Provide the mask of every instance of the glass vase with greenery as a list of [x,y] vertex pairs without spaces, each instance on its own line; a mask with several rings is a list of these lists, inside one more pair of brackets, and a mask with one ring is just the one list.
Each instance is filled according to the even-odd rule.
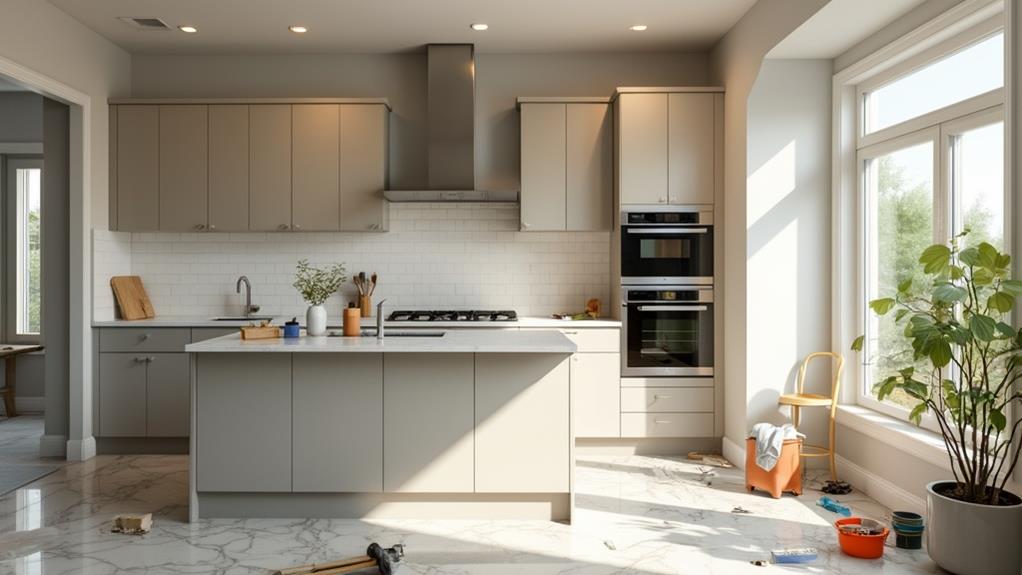
[[307,259],[301,259],[296,266],[296,275],[293,287],[300,292],[304,300],[311,306],[322,306],[331,295],[337,292],[346,281],[345,268],[342,262],[325,268],[318,268],[310,265]]
[[[1022,394],[1016,385],[1022,375],[1022,331],[1012,325],[1010,317],[1017,296],[1022,295],[1022,281],[1011,279],[1011,257],[985,242],[966,246],[967,231],[953,238],[949,245],[931,245],[919,257],[924,280],[908,278],[899,284],[895,295],[870,301],[869,306],[879,317],[891,314],[911,346],[913,358],[897,370],[875,384],[874,391],[880,401],[899,389],[915,403],[908,417],[918,425],[926,413],[931,415],[941,433],[956,482],[945,496],[971,503],[990,505],[1011,505],[1018,500],[1003,490],[1019,461],[1018,440],[1022,416],[1010,424],[1011,410],[1022,405]],[[865,336],[858,336],[851,348],[861,352]]]

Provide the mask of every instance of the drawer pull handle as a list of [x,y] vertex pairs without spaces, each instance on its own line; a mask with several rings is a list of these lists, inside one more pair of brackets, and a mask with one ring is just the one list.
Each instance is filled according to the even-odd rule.
[[135,357],[134,359],[136,363],[144,363],[146,362],[146,358],[142,357]]
[[150,335],[148,334],[144,334],[140,337],[142,341],[146,341],[150,339]]
[[672,423],[668,420],[654,420],[654,423],[657,424],[667,424]]
[[149,363],[153,362],[155,359],[156,358],[151,356],[146,358],[146,361]]
[[673,396],[667,395],[654,395],[654,401],[655,401],[663,399],[669,399]]

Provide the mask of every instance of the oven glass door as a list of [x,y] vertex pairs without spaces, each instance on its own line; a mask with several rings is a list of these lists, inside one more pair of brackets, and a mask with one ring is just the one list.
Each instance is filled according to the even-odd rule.
[[711,226],[690,227],[682,226],[670,227],[648,226],[622,226],[621,258],[622,274],[623,278],[676,278],[676,281],[684,281],[693,278],[703,278],[712,281],[713,273],[713,235]]
[[713,304],[708,303],[676,304],[631,303],[626,305],[625,340],[626,357],[622,371],[623,375],[651,376],[662,375],[689,376],[713,376],[714,352],[714,337]]

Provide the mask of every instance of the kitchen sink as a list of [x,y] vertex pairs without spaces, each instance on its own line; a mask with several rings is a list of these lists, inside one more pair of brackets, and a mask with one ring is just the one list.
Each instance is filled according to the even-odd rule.
[[210,317],[210,321],[268,321],[274,319],[272,316],[248,316],[250,317],[242,316],[220,316],[211,318]]

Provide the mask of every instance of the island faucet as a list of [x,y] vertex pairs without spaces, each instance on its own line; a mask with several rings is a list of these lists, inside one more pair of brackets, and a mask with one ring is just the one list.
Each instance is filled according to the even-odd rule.
[[252,313],[257,313],[260,309],[258,305],[253,305],[251,301],[251,284],[247,276],[242,275],[238,278],[236,286],[236,293],[240,294],[243,283],[246,289],[246,301],[244,314],[247,319]]
[[380,300],[377,305],[377,339],[384,339],[384,329],[383,306],[386,299]]

